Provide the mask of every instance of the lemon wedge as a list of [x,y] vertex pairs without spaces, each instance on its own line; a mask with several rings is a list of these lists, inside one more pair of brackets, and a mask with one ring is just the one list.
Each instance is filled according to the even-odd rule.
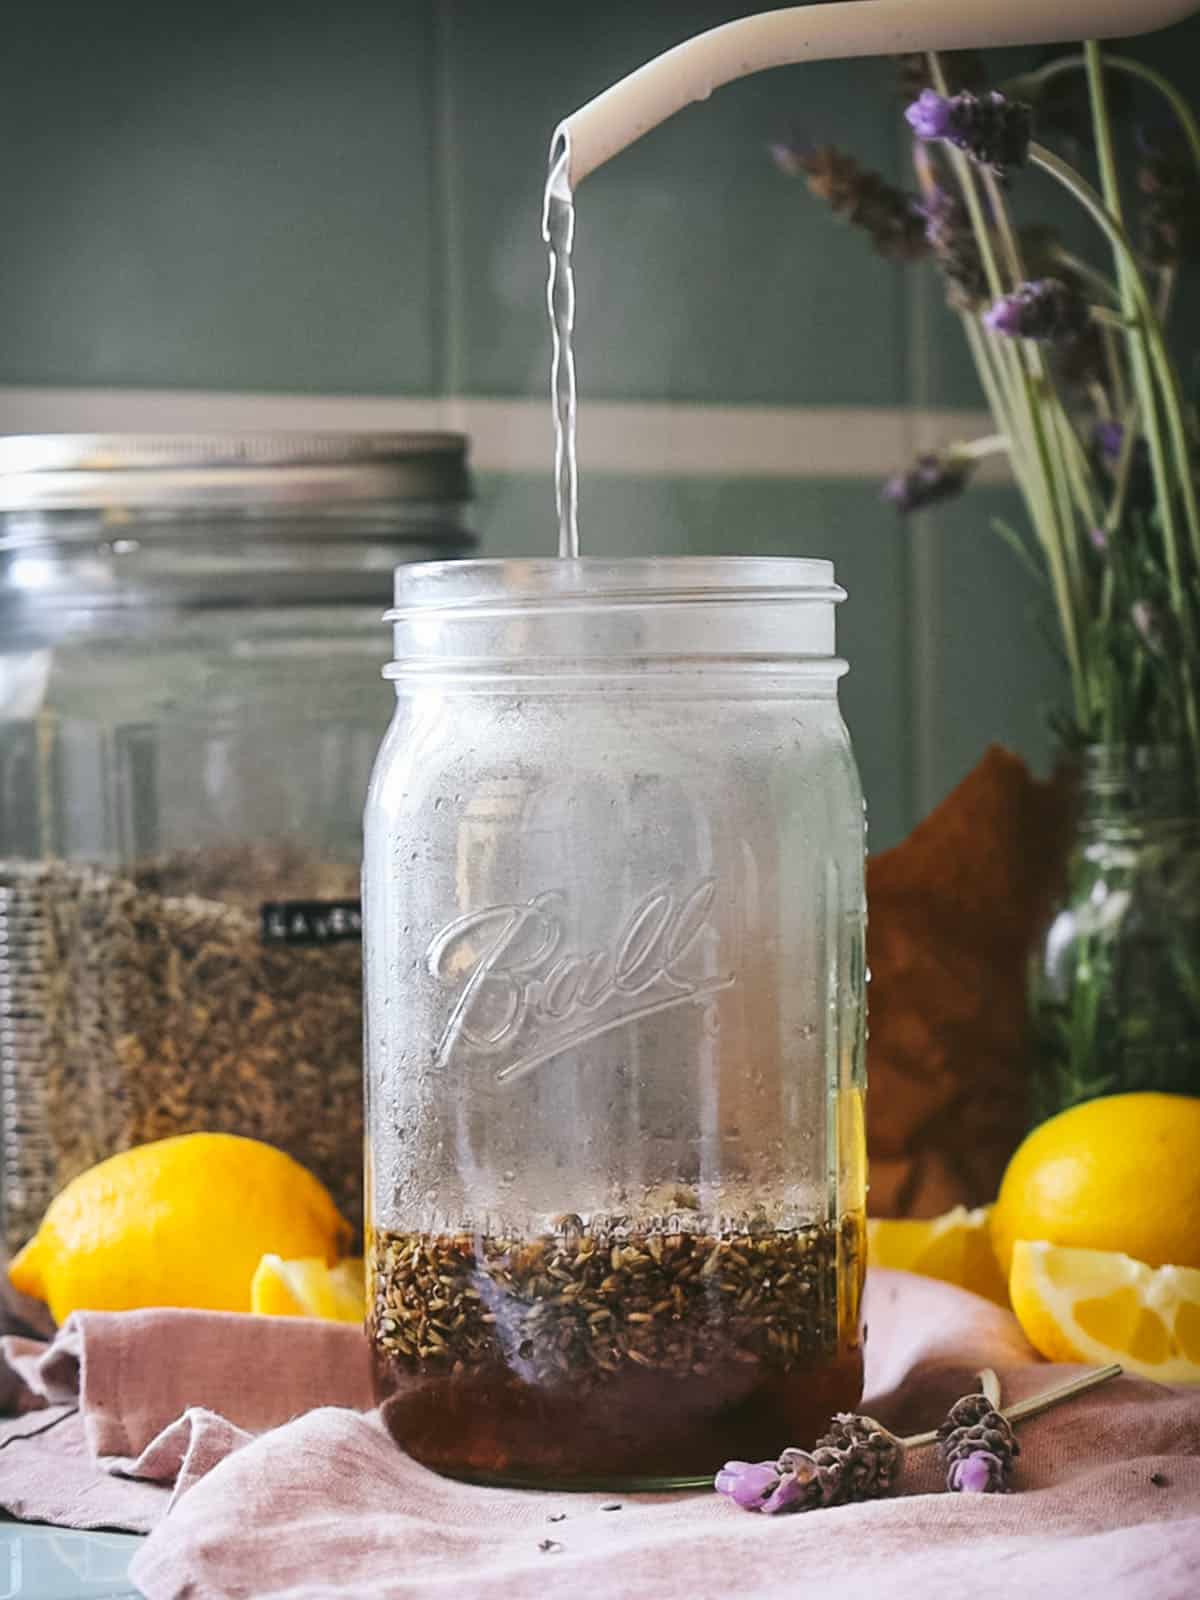
[[1013,1309],[1028,1339],[1041,1354],[1052,1360],[1096,1364],[1119,1362],[1127,1371],[1164,1383],[1200,1383],[1200,1269],[1172,1266],[1154,1267],[1118,1252],[1060,1247],[1044,1242],[1021,1241],[1014,1244],[1010,1291]]
[[258,1314],[323,1318],[352,1323],[362,1323],[365,1313],[364,1265],[361,1258],[344,1260],[329,1268],[321,1258],[284,1260],[278,1254],[263,1254],[255,1272],[251,1287],[251,1310]]
[[990,1229],[990,1207],[969,1210],[960,1205],[936,1218],[920,1220],[908,1219],[873,1219],[868,1221],[868,1260],[871,1265],[909,1271],[961,1286],[1007,1307],[1009,1302],[1007,1287],[992,1247]]

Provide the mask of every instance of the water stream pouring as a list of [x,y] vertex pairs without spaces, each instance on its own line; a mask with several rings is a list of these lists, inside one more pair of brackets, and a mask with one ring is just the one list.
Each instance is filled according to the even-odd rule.
[[837,0],[833,3],[795,6],[732,21],[687,40],[631,73],[562,121],[554,132],[543,229],[550,251],[549,297],[554,345],[552,385],[556,443],[556,483],[561,555],[578,556],[575,430],[575,379],[572,346],[574,291],[570,255],[574,229],[572,192],[587,175],[688,104],[708,98],[715,88],[762,70],[803,61],[1117,37],[1148,32],[1173,24],[1200,10],[1200,0],[991,0]]

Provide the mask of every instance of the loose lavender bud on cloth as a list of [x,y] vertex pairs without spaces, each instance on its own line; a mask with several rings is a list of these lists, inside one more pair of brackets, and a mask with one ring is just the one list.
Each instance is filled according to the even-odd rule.
[[714,1487],[744,1509],[768,1514],[815,1509],[874,1498],[888,1491],[900,1473],[904,1450],[899,1440],[871,1418],[845,1413],[836,1416],[829,1430],[811,1452],[794,1448],[785,1450],[776,1463],[727,1462],[715,1478]]
[[979,1376],[984,1392],[974,1392],[957,1401],[938,1430],[901,1439],[870,1417],[851,1413],[837,1413],[828,1430],[811,1451],[788,1447],[775,1462],[728,1461],[715,1476],[714,1488],[745,1510],[770,1514],[844,1505],[877,1498],[890,1492],[900,1478],[908,1450],[936,1443],[947,1467],[947,1486],[953,1493],[1003,1493],[1012,1464],[1020,1449],[1012,1422],[1031,1416],[1122,1374],[1120,1365],[1113,1364],[1072,1380],[999,1412],[1000,1386],[995,1373],[987,1369]]
[[1011,1425],[984,1393],[966,1395],[954,1405],[937,1433],[938,1447],[947,1468],[947,1487],[953,1492],[984,1493],[1005,1492],[1013,1461],[1020,1449]]
[[1032,130],[1032,109],[1027,103],[1011,100],[996,90],[977,95],[966,91],[947,97],[927,88],[906,110],[905,117],[917,138],[929,141],[945,141],[962,150],[978,163],[1003,177],[1009,168],[1023,166],[1027,159]]
[[753,1463],[733,1460],[725,1463],[714,1479],[714,1486],[718,1493],[725,1495],[743,1509],[762,1512],[779,1487],[782,1475],[777,1463],[768,1461]]
[[1044,278],[1022,284],[1016,291],[997,300],[983,316],[984,325],[994,333],[1033,340],[1040,343],[1062,343],[1079,338],[1087,330],[1089,322],[1089,305],[1077,291],[1058,278]]
[[1006,1487],[1004,1465],[1000,1458],[987,1451],[981,1451],[971,1453],[953,1465],[947,1475],[947,1488],[953,1492],[970,1493],[1003,1493]]
[[895,506],[901,514],[908,514],[953,497],[962,492],[968,482],[972,462],[949,455],[930,453],[920,456],[909,470],[888,479],[881,491],[881,499]]

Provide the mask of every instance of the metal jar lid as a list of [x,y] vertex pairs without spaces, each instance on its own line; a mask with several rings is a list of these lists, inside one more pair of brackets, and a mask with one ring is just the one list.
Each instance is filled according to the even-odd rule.
[[0,628],[62,608],[201,607],[362,603],[386,605],[392,569],[398,564],[463,555],[476,544],[464,518],[471,492],[465,437],[446,433],[0,436]]
[[0,515],[17,512],[89,511],[114,514],[193,513],[223,509],[270,515],[296,510],[318,513],[332,507],[371,503],[396,506],[458,504],[470,498],[466,438],[450,433],[288,434],[252,435],[33,435],[0,437]]

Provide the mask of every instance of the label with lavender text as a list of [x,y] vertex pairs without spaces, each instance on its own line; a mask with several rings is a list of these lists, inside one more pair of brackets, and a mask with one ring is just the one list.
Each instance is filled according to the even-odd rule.
[[361,940],[362,927],[361,902],[357,899],[337,900],[299,900],[264,903],[260,909],[261,942],[265,945],[282,944],[296,946],[310,946]]

